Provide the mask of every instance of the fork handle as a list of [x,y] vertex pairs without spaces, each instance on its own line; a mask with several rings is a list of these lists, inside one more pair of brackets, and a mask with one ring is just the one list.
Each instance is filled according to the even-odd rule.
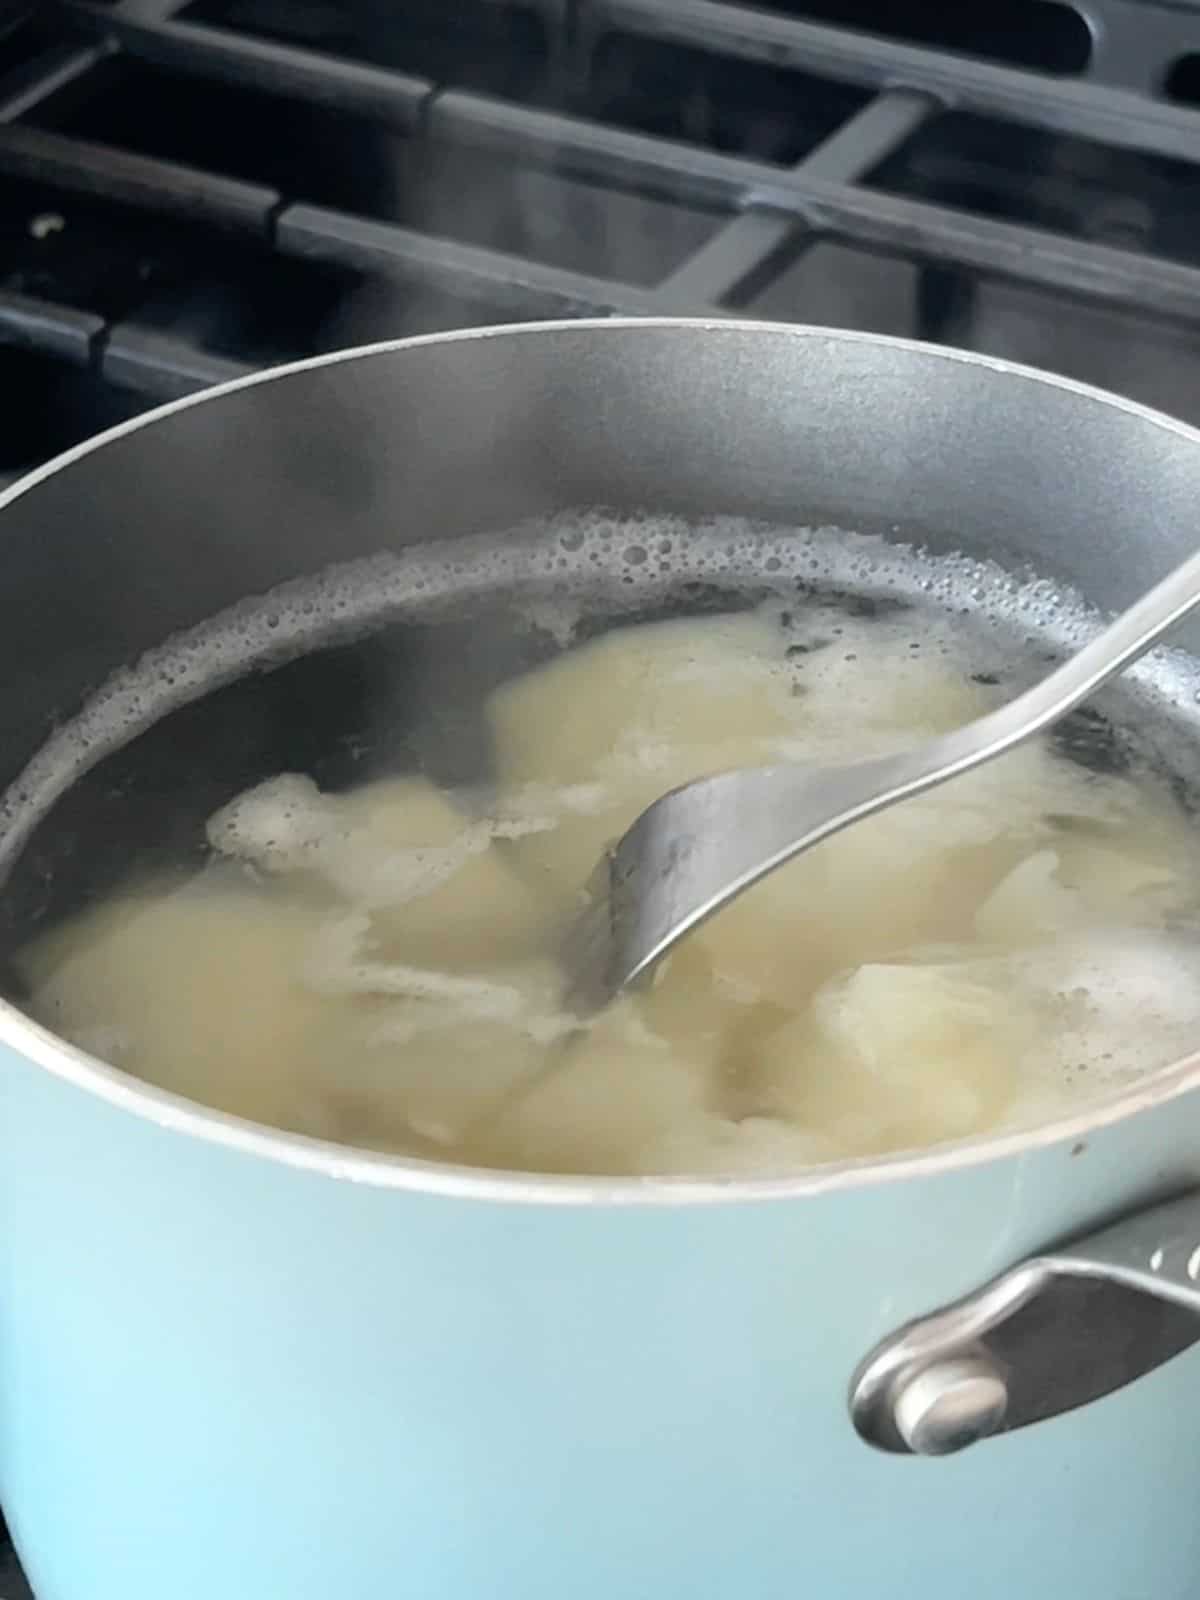
[[911,792],[928,787],[1001,754],[1059,720],[1151,648],[1200,603],[1200,556],[1199,552],[1183,562],[1117,618],[1094,639],[1038,683],[1003,706],[912,751]]

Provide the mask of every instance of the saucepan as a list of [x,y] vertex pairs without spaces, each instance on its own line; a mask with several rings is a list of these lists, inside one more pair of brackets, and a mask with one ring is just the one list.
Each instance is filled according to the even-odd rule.
[[[0,1013],[0,1499],[39,1600],[396,1600],[694,1600],[1086,1594],[1097,1600],[1186,1600],[1200,1583],[1195,1470],[1200,1446],[1200,1116],[1200,1055],[1033,1131],[770,1179],[540,1177],[400,1159],[275,1132],[148,1087],[65,1043],[4,1002]],[[8,787],[98,685],[167,639],[279,584],[387,550],[510,528],[581,505],[847,528],[1030,568],[1103,608],[1118,608],[1197,546],[1200,434],[1131,403],[999,361],[851,332],[735,323],[607,320],[474,331],[344,352],[221,387],[118,428],[31,475],[0,501],[0,781]],[[195,700],[169,743],[139,733],[119,770],[87,763],[8,864],[5,937],[113,878],[138,847],[175,849],[220,796],[311,751],[351,750],[366,708],[438,691],[393,655],[337,680],[260,674]]]

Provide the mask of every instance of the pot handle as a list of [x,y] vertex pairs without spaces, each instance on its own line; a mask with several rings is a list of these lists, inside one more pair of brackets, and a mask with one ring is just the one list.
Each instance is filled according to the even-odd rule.
[[951,1454],[979,1440],[1066,1412],[1123,1386],[1200,1340],[1200,1188],[1019,1263],[962,1300],[911,1322],[878,1344],[857,1369],[850,1386],[849,1407],[853,1424],[865,1442],[892,1453],[927,1455]]

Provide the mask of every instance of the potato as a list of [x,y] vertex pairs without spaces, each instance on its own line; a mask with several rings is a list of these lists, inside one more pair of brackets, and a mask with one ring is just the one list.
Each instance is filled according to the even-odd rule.
[[754,613],[696,619],[682,619],[615,629],[498,688],[489,699],[488,714],[495,741],[498,768],[508,783],[562,785],[633,778],[674,764],[674,752],[754,748],[788,732],[794,723],[790,702],[791,673],[784,663],[782,639],[766,618]]
[[637,994],[637,1006],[650,1029],[682,1053],[704,1061],[715,1061],[743,1023],[758,994],[716,975],[708,951],[693,938],[686,940],[656,968],[648,985]]
[[390,959],[459,970],[511,959],[550,939],[553,912],[523,879],[508,867],[487,823],[472,821],[424,778],[407,777],[376,781],[343,795],[323,795],[310,779],[288,774],[243,795],[210,820],[209,837],[214,847],[274,873],[295,874],[349,903],[371,909],[373,938]]
[[502,794],[508,806],[558,824],[518,841],[519,859],[537,878],[569,894],[584,886],[602,850],[653,798],[701,774],[773,760],[776,745],[797,726],[791,669],[784,659],[782,633],[759,614],[747,614],[636,625],[610,632],[495,690],[487,706]]
[[1033,1038],[1032,1021],[1013,1005],[1013,996],[955,967],[868,965],[826,986],[816,998],[811,1018],[788,1023],[769,1038],[760,1053],[764,1104],[829,1138],[847,1155],[916,1147],[989,1131],[1005,1116],[1020,1084],[1020,1064]]
[[490,1163],[530,1170],[618,1174],[638,1170],[640,1150],[704,1111],[710,1092],[711,1064],[682,1056],[644,1025],[630,1000],[619,1001],[562,1047],[561,1055],[527,1094],[519,1094],[491,1126],[480,1130],[475,1145]]
[[[794,1005],[836,971],[870,962],[886,961],[928,944],[959,941],[976,933],[983,939],[1000,939],[999,923],[989,932],[975,920],[980,906],[1021,861],[1062,836],[1050,807],[1072,804],[1078,825],[1121,834],[1128,797],[1123,787],[1071,768],[1043,747],[1030,746],[832,837],[759,883],[699,930],[694,940],[707,953],[716,977],[783,1005]],[[1115,866],[1095,856],[1095,876],[1114,875]],[[1087,876],[1084,844],[1071,846]]]
[[980,905],[975,917],[975,928],[981,938],[1001,945],[1020,946],[1041,942],[1064,934],[1119,921],[1132,926],[1158,918],[1169,907],[1179,886],[1176,874],[1165,864],[1133,852],[1084,839],[1066,837],[1059,848],[1038,851],[1015,867]]
[[236,1115],[295,1128],[297,1091],[304,1078],[309,1042],[321,1018],[321,1002],[305,988],[300,976],[319,922],[314,910],[202,875],[181,887],[160,889],[153,885],[89,911],[27,952],[22,966],[33,987],[32,1011],[40,1021],[152,1083]]
[[702,927],[693,938],[720,980],[780,1005],[794,1008],[824,980],[847,966],[896,956],[915,945],[960,938],[970,930],[971,910],[1016,852],[1003,838],[991,846],[965,842],[978,836],[971,827],[959,829],[963,842],[955,846],[955,819],[919,800],[864,822],[828,840],[754,886]]
[[895,620],[856,620],[832,610],[811,620],[804,630],[829,641],[801,658],[797,667],[803,717],[813,727],[826,732],[845,747],[844,760],[867,752],[880,744],[880,735],[900,731],[908,741],[958,727],[981,714],[997,697],[972,680],[963,663],[944,653],[944,642],[928,626],[916,628],[910,616]]
[[322,1031],[312,1090],[325,1115],[337,1119],[343,1138],[350,1129],[357,1143],[382,1147],[417,1148],[413,1140],[445,1153],[470,1137],[474,1126],[496,1114],[511,1095],[545,1068],[548,1046],[518,1021],[466,1018],[457,1007],[410,1001],[375,1007],[341,1008]]
[[638,1156],[638,1170],[646,1176],[692,1175],[739,1178],[789,1175],[836,1158],[839,1153],[832,1141],[818,1132],[807,1130],[775,1117],[749,1116],[736,1120],[710,1113],[687,1121],[659,1139],[644,1146]]
[[1050,939],[1057,933],[1079,926],[1088,916],[1086,900],[1077,890],[1067,887],[1059,877],[1060,857],[1057,851],[1045,848],[1027,857],[1011,871],[981,904],[975,916],[975,929],[982,939],[1001,945],[1020,945]]

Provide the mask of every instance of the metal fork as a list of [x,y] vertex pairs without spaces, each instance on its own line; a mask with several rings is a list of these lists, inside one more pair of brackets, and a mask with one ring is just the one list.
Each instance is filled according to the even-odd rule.
[[797,764],[731,771],[688,783],[651,804],[602,858],[587,888],[587,906],[565,945],[569,1003],[581,1014],[588,1014],[648,974],[679,941],[765,875],[845,827],[988,762],[1053,725],[1149,649],[1200,602],[1200,556],[1189,558],[1044,680],[1000,708],[902,754],[824,769]]

